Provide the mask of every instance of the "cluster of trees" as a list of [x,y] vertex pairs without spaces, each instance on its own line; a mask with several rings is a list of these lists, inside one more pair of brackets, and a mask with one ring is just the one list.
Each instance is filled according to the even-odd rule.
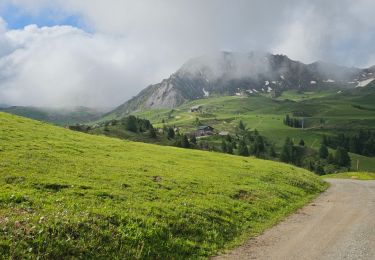
[[352,107],[362,110],[373,110],[370,108],[364,107],[360,105],[358,105],[352,104]]
[[123,127],[126,130],[135,133],[148,133],[150,138],[156,138],[157,134],[155,129],[149,120],[136,117],[132,115],[131,115],[118,120],[111,120],[104,123],[104,131],[105,133],[110,132],[110,130],[109,126],[115,126],[119,125]]
[[124,126],[126,130],[136,133],[143,133],[147,131],[149,131],[154,128],[150,121],[146,119],[144,119],[131,115],[122,119],[118,122],[117,120],[113,120],[111,121],[112,125],[116,125],[116,124],[120,123]]
[[351,165],[351,161],[348,152],[345,148],[338,146],[334,153],[330,153],[327,147],[324,143],[324,137],[320,147],[318,151],[311,148],[305,147],[303,139],[301,139],[298,145],[294,145],[293,141],[288,137],[286,139],[281,151],[280,158],[281,161],[303,167],[315,172],[320,175],[342,170],[346,170],[350,169]]
[[[143,134],[147,134],[149,138],[155,139],[159,137],[159,141],[162,141],[162,144],[167,145],[175,146],[185,148],[199,148],[197,145],[197,141],[195,137],[189,139],[186,135],[179,132],[175,126],[174,127],[166,125],[163,126],[161,133],[156,129],[153,126],[149,120],[130,115],[119,120],[113,120],[105,122],[104,128],[104,132],[111,132],[111,128],[108,126],[121,126],[126,130],[134,133]],[[165,139],[162,138],[164,135]]]
[[284,124],[291,127],[296,128],[303,128],[303,119],[296,118],[288,116],[290,115],[288,114],[287,114],[283,121]]
[[339,171],[346,171],[350,170],[351,166],[351,160],[347,150],[345,148],[338,146],[334,153],[329,153],[327,146],[322,143],[318,152],[319,157],[314,168],[309,165],[309,169],[315,171],[317,174],[322,175]]
[[[111,120],[104,123],[98,127],[104,127],[104,134],[109,135],[122,136],[117,134],[116,126],[128,131],[139,134],[143,134],[143,138],[146,135],[150,138],[154,139],[158,139],[158,142],[162,144],[167,145],[175,146],[185,148],[199,148],[197,145],[197,141],[195,137],[189,139],[186,135],[179,132],[175,126],[174,127],[166,125],[164,125],[162,131],[159,133],[158,129],[154,128],[154,127],[149,120],[130,115],[119,120]],[[74,126],[72,130],[82,129],[82,131],[88,129],[83,126]],[[148,140],[144,138],[141,140]]]
[[271,157],[275,157],[276,155],[274,146],[269,144],[263,136],[261,136],[257,130],[251,131],[247,129],[245,124],[241,120],[236,128],[235,136],[228,135],[223,137],[221,145],[221,151],[225,153],[236,154],[242,156],[249,156],[251,155],[262,158]]
[[301,163],[302,159],[306,153],[305,149],[304,142],[299,142],[304,145],[302,145],[295,146],[292,140],[288,137],[287,137],[282,148],[282,150],[280,156],[280,160],[284,162],[293,164],[298,165],[302,164]]
[[308,169],[315,172],[320,175],[351,169],[351,161],[347,149],[338,145],[333,153],[329,152],[328,148],[325,144],[325,138],[323,138],[322,143],[318,151],[305,146],[305,142],[302,138],[298,143],[294,144],[294,141],[288,137],[285,141],[279,154],[277,153],[274,145],[268,143],[265,138],[258,133],[258,131],[249,131],[241,120],[237,127],[235,136],[229,136],[223,137],[221,145],[221,152],[240,155],[241,156],[248,156],[252,155],[257,157],[269,159],[274,159]]
[[175,138],[176,134],[176,132],[175,132],[173,127],[165,125],[163,127],[163,132],[167,137],[170,140]]
[[69,129],[75,131],[83,132],[87,132],[91,130],[93,128],[90,126],[79,124],[74,125],[68,126]]
[[375,131],[368,131],[360,130],[355,134],[350,135],[342,133],[338,135],[333,137],[325,136],[323,138],[323,142],[325,145],[335,149],[340,146],[344,148],[350,152],[367,156],[375,156]]
[[168,140],[172,141],[172,145],[177,147],[186,148],[196,148],[197,146],[197,141],[195,136],[193,136],[189,139],[187,135],[185,134],[181,134],[177,129],[175,132],[175,129],[177,128],[165,125],[164,124],[163,130],[163,134],[166,136]]
[[337,147],[334,156],[331,152],[330,154],[326,145],[322,143],[319,150],[319,157],[322,159],[326,159],[328,164],[333,164],[340,167],[345,167],[350,168],[351,164],[351,160],[347,150],[344,148],[340,146]]
[[197,149],[209,151],[213,151],[222,152],[222,150],[216,147],[212,142],[205,140],[201,140],[197,141],[197,146],[196,144]]
[[234,149],[237,149],[237,144],[233,137],[230,135],[228,135],[224,137],[223,138],[221,145],[221,150],[223,153],[234,154]]
[[189,140],[189,137],[188,139],[187,135],[180,134],[178,133],[175,137],[175,139],[174,146],[184,148],[195,148],[196,146],[196,141],[195,137],[194,137]]
[[111,127],[117,126],[131,132],[136,133],[148,133],[150,138],[157,138],[157,132],[149,120],[136,117],[131,115],[118,120],[112,120],[104,122],[97,126],[79,125],[69,126],[69,129],[82,132],[91,133],[92,130],[99,129],[103,128],[104,134],[109,134],[111,131]]

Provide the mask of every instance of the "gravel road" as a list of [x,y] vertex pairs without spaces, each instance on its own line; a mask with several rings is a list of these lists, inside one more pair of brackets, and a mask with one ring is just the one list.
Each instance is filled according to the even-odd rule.
[[270,229],[258,237],[249,240],[242,246],[224,255],[219,256],[212,259],[271,259],[286,260],[301,259],[337,260],[341,259],[370,260],[375,260],[375,181],[342,180],[329,178],[330,188],[313,202],[297,212],[278,225]]

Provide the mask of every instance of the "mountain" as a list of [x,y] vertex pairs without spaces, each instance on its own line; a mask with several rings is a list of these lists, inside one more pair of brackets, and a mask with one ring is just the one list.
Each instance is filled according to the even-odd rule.
[[70,125],[78,123],[82,123],[95,120],[101,117],[107,110],[87,108],[87,107],[58,108],[33,107],[22,106],[12,106],[0,108],[0,112],[5,112],[34,119],[36,120],[48,122],[60,125]]
[[324,62],[318,62],[307,64],[292,60],[284,55],[277,55],[261,52],[240,53],[232,52],[218,52],[189,60],[176,72],[160,83],[148,87],[142,91],[135,97],[120,106],[110,113],[115,117],[121,117],[132,112],[145,109],[168,108],[173,108],[185,102],[211,95],[235,95],[244,91],[250,94],[273,92],[280,92],[291,89],[306,90],[335,87],[346,88],[354,88],[361,82],[375,76],[374,67],[368,69],[350,68]]

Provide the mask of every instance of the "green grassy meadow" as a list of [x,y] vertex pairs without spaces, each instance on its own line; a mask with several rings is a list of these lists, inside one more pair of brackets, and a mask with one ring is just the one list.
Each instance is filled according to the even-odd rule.
[[[174,109],[163,109],[143,111],[134,114],[140,117],[149,119],[157,127],[162,127],[163,123],[179,127],[183,133],[192,131],[196,128],[195,119],[199,118],[200,123],[214,127],[217,132],[226,131],[233,134],[240,120],[244,122],[249,129],[257,130],[280,149],[288,136],[297,144],[302,138],[308,146],[315,149],[319,148],[323,135],[335,135],[341,131],[356,133],[359,129],[370,130],[375,130],[375,105],[373,101],[375,97],[375,87],[336,91],[336,89],[324,90],[319,90],[312,92],[285,91],[280,97],[273,99],[266,95],[251,95],[247,97],[229,96],[212,97],[193,101]],[[294,128],[284,125],[283,120],[286,114],[293,115],[294,113],[305,114],[305,129]],[[360,159],[360,170],[375,171],[375,158],[351,154],[353,163]],[[202,111],[191,113],[188,109],[197,105],[202,105]]]
[[[352,163],[352,169],[353,171],[364,171],[375,172],[375,157],[369,157],[351,153],[348,155],[350,155]],[[358,170],[357,169],[357,160],[358,162]]]
[[327,186],[319,177],[303,169],[280,163],[217,153],[160,146],[80,133],[0,112],[0,252],[4,259],[26,259],[30,258],[49,259],[77,258],[94,259],[110,258],[115,259],[179,259],[184,258],[203,259],[242,242],[249,236],[254,236],[305,204],[324,190]]
[[375,173],[365,172],[345,172],[347,173],[342,173],[326,175],[325,174],[324,178],[328,178],[345,179],[349,179],[368,180],[375,180]]

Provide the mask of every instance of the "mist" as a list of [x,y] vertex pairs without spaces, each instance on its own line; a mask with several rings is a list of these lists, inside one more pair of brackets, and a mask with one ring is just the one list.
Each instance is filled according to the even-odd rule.
[[[167,1],[65,0],[4,0],[0,5],[0,17],[8,5],[16,7],[18,11],[15,15],[37,17],[48,11],[59,17],[74,15],[79,17],[79,25],[67,25],[59,24],[55,26],[29,25],[23,28],[11,28],[5,19],[0,19],[0,103],[13,105],[54,106],[67,106],[114,107],[127,100],[149,85],[159,82],[176,71],[189,59],[217,51],[249,52],[255,50],[286,55],[293,59],[308,63],[321,60],[347,66],[366,67],[375,64],[375,17],[372,13],[375,8],[375,2],[370,0],[349,1],[345,0],[323,1],[292,0],[280,1],[257,1],[237,0],[231,1],[213,0]],[[241,64],[237,64],[236,77],[242,77]],[[254,71],[260,68],[254,65]]]

